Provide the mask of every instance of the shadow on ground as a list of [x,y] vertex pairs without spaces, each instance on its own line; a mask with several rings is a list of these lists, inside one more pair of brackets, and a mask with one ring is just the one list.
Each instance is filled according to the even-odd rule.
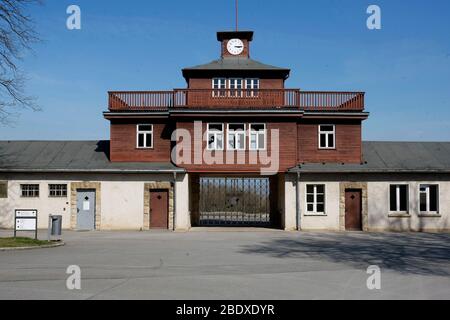
[[370,265],[377,265],[383,269],[387,269],[404,274],[450,276],[450,234],[370,234],[366,233],[342,234],[308,234],[302,234],[296,239],[274,239],[258,245],[243,246],[240,253],[268,255],[279,258],[309,258],[337,263],[341,263],[358,268],[366,268]]

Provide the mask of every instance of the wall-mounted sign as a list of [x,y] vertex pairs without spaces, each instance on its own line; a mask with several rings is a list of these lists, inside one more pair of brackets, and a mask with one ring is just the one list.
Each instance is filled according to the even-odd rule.
[[38,225],[37,227],[38,211],[35,209],[17,209],[19,210],[15,210],[15,220],[14,237],[16,237],[17,230],[18,231],[34,231],[35,233],[35,239],[37,239],[37,233]]

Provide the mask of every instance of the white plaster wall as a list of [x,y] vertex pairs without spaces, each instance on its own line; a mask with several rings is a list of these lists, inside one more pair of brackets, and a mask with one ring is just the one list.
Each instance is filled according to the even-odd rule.
[[282,218],[284,229],[288,231],[292,231],[297,229],[297,225],[296,200],[296,187],[295,183],[296,175],[290,175],[286,174],[285,177],[283,186],[284,188],[284,201],[282,209],[283,210],[282,214]]
[[[140,230],[143,226],[144,202],[144,184],[157,181],[173,181],[173,175],[168,174],[49,174],[0,174],[0,181],[8,181],[8,198],[0,199],[0,228],[9,229],[14,228],[14,209],[38,209],[38,228],[43,229],[48,228],[48,214],[59,214],[63,216],[63,229],[70,229],[70,216],[71,204],[70,194],[71,182],[80,182],[84,181],[101,183],[101,230]],[[178,194],[182,198],[178,200],[177,210],[188,210],[188,179],[181,176],[181,188]],[[21,198],[20,184],[40,184],[40,198]],[[48,193],[48,184],[68,184],[68,196],[63,198],[49,198]],[[180,222],[180,224],[186,226],[188,222]],[[183,216],[189,217],[189,212]]]
[[[0,228],[10,229],[14,229],[14,215],[16,209],[38,209],[38,228],[47,228],[48,224],[48,218],[49,214],[58,215],[63,215],[63,228],[66,229],[70,227],[70,202],[69,198],[70,192],[70,184],[68,187],[68,193],[67,197],[59,198],[55,198],[49,197],[49,184],[68,184],[68,182],[64,180],[50,180],[46,181],[22,180],[16,180],[12,181],[8,181],[8,198],[0,199]],[[37,198],[21,198],[20,184],[39,184],[40,196]]]
[[[326,182],[302,181],[299,186],[299,193],[301,204],[301,230],[320,230],[339,231],[339,219],[340,209],[339,205],[340,197],[340,182]],[[306,197],[306,186],[309,184],[321,184],[325,185],[325,215],[311,215],[307,214]]]
[[101,181],[101,230],[139,230],[143,227],[144,197],[144,182],[116,181]]
[[191,227],[191,222],[189,206],[189,178],[188,174],[183,174],[181,175],[177,175],[177,180],[175,184],[175,219],[175,227],[176,231],[188,231]]
[[[450,182],[444,181],[437,182],[429,181],[397,181],[368,182],[368,199],[369,231],[428,231],[435,232],[450,231]],[[390,214],[389,207],[389,189],[391,184],[409,184],[409,215],[405,217],[394,217]],[[420,216],[419,207],[419,184],[439,184],[439,199],[439,216]]]

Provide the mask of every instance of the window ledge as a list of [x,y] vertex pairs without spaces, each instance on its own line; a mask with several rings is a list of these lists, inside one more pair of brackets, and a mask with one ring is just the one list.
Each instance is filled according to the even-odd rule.
[[437,213],[422,213],[418,214],[418,217],[425,218],[441,218],[442,216],[441,214]]
[[411,215],[407,213],[389,213],[388,217],[391,218],[411,218]]
[[307,213],[303,215],[306,217],[326,217],[329,215],[325,214],[321,214],[317,213],[317,214],[312,213],[310,214]]

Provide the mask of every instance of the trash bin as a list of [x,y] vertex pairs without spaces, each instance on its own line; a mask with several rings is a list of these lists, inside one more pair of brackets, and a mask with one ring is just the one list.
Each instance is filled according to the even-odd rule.
[[50,234],[52,236],[61,236],[62,234],[62,216],[60,215],[51,215],[49,216],[51,225],[50,231],[51,229]]

